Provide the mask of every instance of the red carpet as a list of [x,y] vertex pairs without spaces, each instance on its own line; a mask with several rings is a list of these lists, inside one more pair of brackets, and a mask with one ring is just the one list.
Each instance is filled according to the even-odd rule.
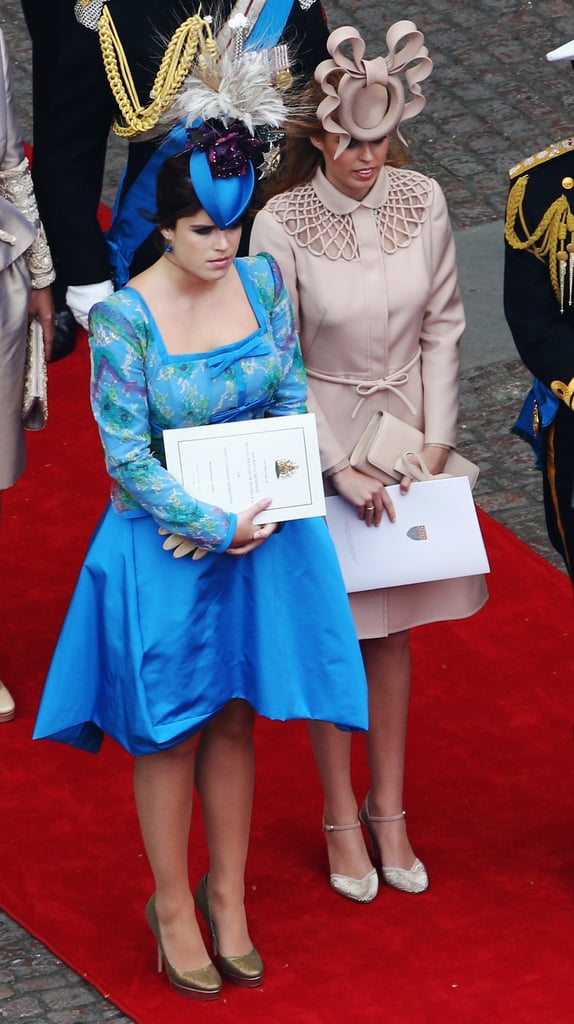
[[[268,965],[262,990],[225,989],[218,1004],[192,1004],[171,993],[164,977],[156,975],[154,948],[142,915],[151,884],[132,805],[130,758],[108,740],[97,758],[30,737],[44,674],[85,547],[108,495],[97,436],[88,412],[86,347],[83,339],[78,352],[50,368],[50,417],[45,432],[29,436],[29,465],[23,480],[5,496],[0,559],[3,633],[0,668],[18,702],[18,718],[0,729],[2,768],[0,906],[141,1024],[178,1024],[188,1020],[273,1022],[383,1021],[387,1024],[533,1024],[571,1021],[573,988],[570,948],[574,910],[573,743],[574,697],[570,665],[573,625],[570,583],[489,518],[482,519],[492,566],[490,603],[474,620],[419,629],[414,642],[414,678],[406,802],[413,841],[432,878],[429,893],[416,897],[384,889],[374,905],[356,906],[329,891],[319,795],[304,726],[259,724],[256,809],[248,874],[248,904],[252,933]],[[207,863],[199,819],[190,854],[192,879],[199,879]],[[363,743],[355,739],[357,793],[362,798],[366,784]]]

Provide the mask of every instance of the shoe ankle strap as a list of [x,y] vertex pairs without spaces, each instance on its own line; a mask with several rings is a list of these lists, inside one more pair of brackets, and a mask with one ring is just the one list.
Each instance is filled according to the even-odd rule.
[[392,822],[396,821],[401,820],[406,817],[406,811],[404,810],[399,813],[399,814],[387,816],[377,816],[370,814],[367,809],[367,817],[369,822],[375,822],[379,823]]
[[367,793],[363,806],[360,813],[360,818],[362,817],[365,824],[373,822],[381,823],[397,821],[406,818],[406,811],[404,810],[395,815],[383,816],[376,816],[371,814],[369,808],[369,801],[370,793]]
[[338,825],[328,824],[323,821],[322,828],[324,832],[342,831],[360,828],[360,821],[358,820],[350,824]]

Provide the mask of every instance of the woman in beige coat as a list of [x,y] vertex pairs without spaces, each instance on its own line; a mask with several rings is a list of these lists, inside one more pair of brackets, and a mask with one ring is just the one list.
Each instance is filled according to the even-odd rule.
[[[333,59],[318,66],[311,95],[317,116],[293,122],[289,130],[285,170],[274,187],[275,194],[256,218],[251,241],[252,251],[269,251],[279,262],[295,309],[311,392],[310,407],[317,415],[326,489],[347,498],[368,527],[379,525],[383,514],[395,515],[383,483],[350,467],[349,455],[375,411],[384,409],[425,432],[424,459],[431,473],[441,473],[456,439],[459,380],[459,343],[465,323],[457,281],[454,245],[444,196],[437,182],[391,161],[389,135],[424,106],[419,84],[432,69],[421,35],[412,22],[399,22],[388,31],[388,58],[365,62],[363,41],[355,29],[342,28],[330,34],[328,46]],[[488,593],[482,576],[351,594],[351,602],[369,681],[369,716],[368,750],[371,786],[358,817],[350,772],[351,738],[328,724],[310,724],[311,738],[324,792],[324,821],[333,889],[352,899],[369,903],[378,893],[378,877],[370,860],[359,828],[362,820],[370,836],[375,862],[380,861],[383,881],[406,892],[423,892],[429,884],[426,871],[408,840],[403,805],[404,758],[410,682],[409,629],[423,623],[470,616],[484,604]],[[405,75],[413,97],[407,103],[399,77],[411,59],[417,62]],[[340,45],[351,42],[353,60],[344,55]],[[400,489],[407,491],[411,481],[403,476]]]
[[[38,216],[30,172],[26,159],[14,104],[10,72],[4,37],[0,29],[0,515],[2,492],[14,484],[24,469],[25,459],[24,433],[21,416],[28,321],[33,316],[38,316],[42,325],[47,356],[50,352],[54,329],[54,317],[50,284],[54,277],[50,254]],[[14,718],[14,702],[5,686],[0,681],[0,723]]]

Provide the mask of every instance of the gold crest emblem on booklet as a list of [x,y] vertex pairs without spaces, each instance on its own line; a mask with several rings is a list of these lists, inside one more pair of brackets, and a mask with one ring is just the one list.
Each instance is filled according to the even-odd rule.
[[275,461],[275,472],[278,479],[291,477],[299,470],[299,466],[296,463],[289,459],[279,459]]

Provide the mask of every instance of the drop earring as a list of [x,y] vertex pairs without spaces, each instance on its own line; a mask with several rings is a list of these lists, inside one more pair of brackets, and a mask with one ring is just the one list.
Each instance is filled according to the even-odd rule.
[[165,246],[164,252],[167,253],[171,253],[173,252],[173,248],[172,244],[168,241]]

